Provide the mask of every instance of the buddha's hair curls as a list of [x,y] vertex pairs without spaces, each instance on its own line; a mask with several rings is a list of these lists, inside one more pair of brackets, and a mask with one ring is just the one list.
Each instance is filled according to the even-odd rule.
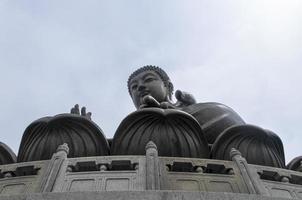
[[171,82],[169,77],[165,71],[159,67],[157,66],[147,65],[138,69],[132,73],[129,77],[127,82],[129,94],[131,95],[130,84],[131,80],[136,76],[141,73],[147,71],[153,71],[158,74],[164,83],[165,86],[168,90],[170,100],[172,97],[173,92],[174,88],[172,82]]

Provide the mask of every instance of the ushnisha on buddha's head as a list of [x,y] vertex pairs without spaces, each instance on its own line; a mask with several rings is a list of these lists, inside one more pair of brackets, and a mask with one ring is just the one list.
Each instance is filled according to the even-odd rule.
[[128,79],[128,90],[131,97],[136,108],[138,109],[141,105],[145,103],[144,100],[147,96],[152,97],[159,103],[166,102],[171,102],[173,91],[173,85],[170,80],[166,72],[162,69],[156,66],[147,65],[138,69],[131,74]]

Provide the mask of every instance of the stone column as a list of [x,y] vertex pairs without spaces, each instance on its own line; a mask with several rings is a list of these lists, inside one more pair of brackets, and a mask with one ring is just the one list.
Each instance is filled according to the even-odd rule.
[[232,148],[230,152],[230,156],[233,161],[234,162],[235,162],[240,172],[243,179],[250,194],[257,194],[265,196],[269,196],[268,192],[267,191],[261,182],[258,174],[254,171],[250,169],[246,160],[241,154],[239,151],[234,148]]
[[156,145],[151,141],[150,140],[147,144],[145,150],[146,148],[146,190],[159,190],[160,188],[160,181],[159,164],[158,153]]
[[49,163],[45,172],[42,176],[43,176],[43,178],[40,185],[40,192],[51,192],[53,189],[55,183],[60,171],[62,170],[62,167],[64,162],[67,158],[69,151],[68,145],[65,142],[64,144],[59,146],[57,149],[56,153],[54,154],[53,155]]

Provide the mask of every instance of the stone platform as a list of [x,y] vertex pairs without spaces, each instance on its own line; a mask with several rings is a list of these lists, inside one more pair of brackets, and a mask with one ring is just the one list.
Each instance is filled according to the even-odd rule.
[[232,161],[171,157],[158,157],[156,146],[152,145],[147,145],[145,156],[110,156],[67,158],[68,147],[63,145],[58,150],[49,160],[19,163],[0,166],[0,200],[43,199],[106,199],[110,200],[117,199],[191,199],[276,199],[280,198],[295,199],[302,199],[302,173],[289,170],[248,164],[238,151],[233,149],[231,153]]
[[237,194],[231,193],[219,193],[203,192],[165,191],[134,191],[128,192],[124,191],[116,192],[110,191],[112,192],[75,192],[53,193],[36,193],[24,195],[0,195],[0,200],[288,200],[288,198],[265,197],[258,195]]

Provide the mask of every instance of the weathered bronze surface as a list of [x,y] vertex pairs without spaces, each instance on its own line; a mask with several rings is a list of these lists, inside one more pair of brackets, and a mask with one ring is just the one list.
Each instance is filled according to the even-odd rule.
[[9,164],[11,163],[15,163],[17,159],[16,156],[12,150],[5,144],[1,142],[0,143],[0,165]]
[[149,141],[153,141],[158,148],[158,152],[159,156],[178,157],[209,158],[209,151],[208,144],[198,123],[192,116],[184,112],[174,109],[148,108],[143,108],[131,114],[126,118],[123,121],[118,128],[114,136],[111,151],[112,155],[145,155],[145,147]]
[[201,126],[205,134],[205,136],[207,140],[210,144],[214,143],[216,139],[223,131],[232,126],[245,124],[245,122],[241,118],[234,110],[229,107],[219,103],[212,102],[208,103],[198,103],[183,107],[182,110],[194,116]]
[[[193,116],[197,120],[203,131],[199,134],[205,137],[210,145],[213,144],[212,154],[212,158],[226,160],[230,160],[229,153],[232,147],[239,149],[248,162],[255,164],[285,168],[285,163],[283,145],[279,137],[270,131],[261,129],[254,126],[246,125],[243,119],[232,109],[222,104],[213,102],[207,103],[197,103],[194,97],[189,93],[177,90],[176,95],[177,103],[172,103],[173,85],[167,74],[161,68],[154,66],[145,66],[132,73],[128,80],[128,86],[129,92],[136,108],[142,110],[147,107],[157,107],[163,109],[172,109],[185,111]],[[178,138],[180,144],[184,138]],[[141,136],[133,136],[134,140]]]
[[285,168],[285,160],[284,156],[283,145],[279,137],[271,131],[265,130],[259,127],[251,125],[242,125],[238,126],[234,126],[227,129],[222,133],[218,137],[212,147],[211,156],[213,159],[226,160],[231,160],[230,153],[231,149],[234,148],[238,149],[245,158],[249,164],[253,164]]
[[93,122],[86,117],[76,114],[61,114],[53,117],[46,117],[36,120],[27,127],[23,135],[18,155],[18,162],[22,162],[40,160],[48,160],[55,153],[58,146],[64,143],[68,144],[70,148],[69,156],[71,157],[104,156],[109,154],[109,148],[108,143],[101,129]]
[[286,168],[290,169],[291,170],[302,172],[302,156],[297,156],[299,157],[296,157],[291,161],[287,164]]

